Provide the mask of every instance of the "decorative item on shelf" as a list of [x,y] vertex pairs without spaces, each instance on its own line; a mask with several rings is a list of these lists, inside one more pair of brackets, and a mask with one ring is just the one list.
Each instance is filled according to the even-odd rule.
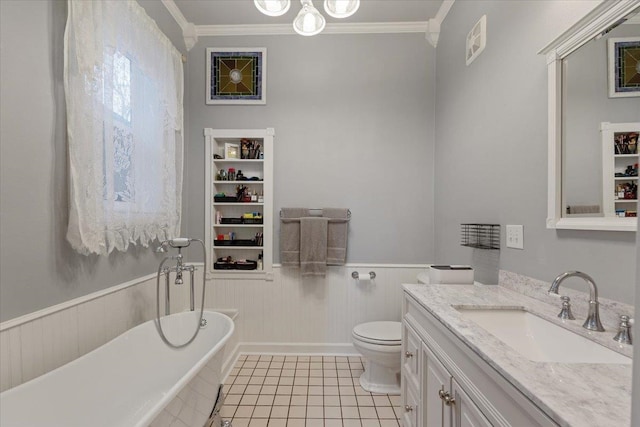
[[218,258],[214,265],[214,269],[221,270],[256,270],[258,262],[251,260],[236,260],[230,256]]
[[461,246],[483,249],[500,250],[500,224],[486,224],[468,223],[466,224],[461,224]]
[[235,196],[228,196],[224,193],[217,193],[214,197],[214,202],[219,203],[233,203],[238,201],[237,197]]
[[630,132],[614,132],[614,149],[616,155],[638,154],[638,132]]
[[243,222],[243,218],[223,217],[221,220],[220,224],[225,225],[235,225],[242,224]]
[[236,188],[236,197],[238,202],[251,202],[250,195],[248,195],[248,187],[243,185],[238,185]]
[[262,151],[261,150],[261,145],[259,141],[257,141],[246,139],[241,139],[241,159],[257,159],[261,158]]
[[236,173],[235,168],[229,168],[228,171],[228,180],[231,181],[235,181],[236,179]]
[[266,48],[206,48],[207,57],[206,64],[206,104],[266,104]]
[[238,144],[230,143],[225,143],[225,158],[228,159],[239,159],[240,157],[240,148]]

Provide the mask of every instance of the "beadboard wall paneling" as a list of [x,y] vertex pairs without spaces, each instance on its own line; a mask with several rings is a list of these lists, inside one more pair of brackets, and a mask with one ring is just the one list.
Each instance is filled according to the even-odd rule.
[[[236,320],[236,330],[239,344],[310,344],[351,343],[351,330],[357,323],[378,320],[400,320],[401,314],[402,283],[416,283],[416,275],[426,267],[424,265],[402,266],[385,265],[371,266],[348,265],[343,267],[329,267],[325,278],[311,277],[302,277],[298,268],[274,266],[274,280],[270,282],[250,280],[209,280],[205,305],[209,307],[238,309],[239,314]],[[364,271],[375,271],[377,277],[372,281],[356,281],[350,277],[353,270]]]
[[[108,293],[100,292],[100,296],[87,295],[62,306],[47,309],[3,323],[0,328],[0,392],[9,389],[63,365],[85,354],[102,345],[131,328],[155,317],[156,309],[156,284],[155,277],[147,276],[124,287],[114,287],[118,290]],[[172,295],[172,302],[179,311],[185,310],[188,297],[175,291]]]
[[[299,269],[274,267],[274,281],[238,280],[207,280],[205,307],[224,311],[237,308],[238,314],[235,319],[236,332],[225,347],[224,364],[226,372],[241,351],[308,352],[326,352],[350,350],[352,327],[359,323],[376,320],[400,320],[402,290],[401,283],[415,283],[417,275],[425,266],[365,265],[351,265],[342,267],[329,267],[326,278],[302,278]],[[4,391],[52,370],[93,350],[133,327],[156,317],[156,277],[149,275],[105,291],[90,295],[0,324],[0,391]],[[189,285],[178,287],[171,282],[171,312],[187,310],[189,302]],[[377,278],[372,281],[356,281],[350,277],[353,270],[376,272]],[[196,272],[196,306],[200,307],[202,265]],[[161,313],[164,311],[164,281],[160,282]]]

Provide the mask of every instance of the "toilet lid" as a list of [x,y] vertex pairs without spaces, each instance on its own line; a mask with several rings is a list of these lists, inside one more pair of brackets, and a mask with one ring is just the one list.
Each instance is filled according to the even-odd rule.
[[400,322],[386,321],[379,321],[360,324],[354,327],[353,331],[353,335],[365,342],[376,343],[387,345],[399,345],[401,342],[402,331]]

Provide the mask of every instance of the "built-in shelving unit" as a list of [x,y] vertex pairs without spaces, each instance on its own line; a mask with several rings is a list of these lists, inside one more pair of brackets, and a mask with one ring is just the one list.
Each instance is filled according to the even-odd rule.
[[[209,255],[209,277],[272,280],[273,246],[273,149],[274,129],[219,129],[205,128],[205,242]],[[260,201],[237,200],[237,191],[240,186],[247,187],[248,193],[258,195]],[[242,158],[248,154],[241,149],[243,142],[260,148],[250,154],[253,158]],[[231,167],[236,175],[241,171],[245,179],[228,179]],[[229,257],[238,264],[226,264],[217,261]],[[250,261],[255,261],[258,265],[253,269]],[[226,195],[223,201],[215,201],[220,199],[222,194]],[[229,158],[230,155],[236,155],[241,158]],[[252,215],[256,218],[245,218]],[[234,266],[238,268],[226,269]]]
[[605,217],[632,217],[637,216],[638,172],[639,155],[638,138],[640,131],[640,123],[618,123],[602,122],[601,127],[603,169],[603,208]]

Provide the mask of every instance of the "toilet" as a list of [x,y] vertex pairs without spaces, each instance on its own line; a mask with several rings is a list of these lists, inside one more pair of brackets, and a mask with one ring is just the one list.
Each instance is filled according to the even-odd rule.
[[352,332],[352,340],[355,348],[361,353],[365,360],[365,369],[360,378],[360,386],[368,392],[386,394],[400,394],[400,380],[402,333],[401,322],[387,321],[376,321],[356,325]]

